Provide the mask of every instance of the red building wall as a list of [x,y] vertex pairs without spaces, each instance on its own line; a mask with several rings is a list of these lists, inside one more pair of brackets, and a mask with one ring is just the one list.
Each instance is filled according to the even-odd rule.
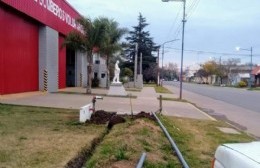
[[65,35],[69,32],[76,29],[81,29],[80,25],[75,22],[80,16],[80,14],[75,10],[64,0],[1,0],[0,4],[1,3],[4,3],[33,18],[43,24],[48,26],[61,33]]
[[[76,19],[80,17],[80,14],[75,10],[64,0],[0,0],[0,94],[16,93],[30,91],[35,91],[39,90],[39,78],[38,72],[39,67],[38,63],[39,57],[39,25],[42,26],[46,25],[59,32],[59,47],[62,43],[66,34],[73,30],[83,31],[82,30],[81,26],[76,23]],[[59,60],[58,71],[59,69],[59,88],[63,88],[66,87],[66,49],[60,47],[58,56]]]
[[67,87],[66,86],[66,49],[67,48],[63,47],[62,46],[64,39],[64,37],[60,35],[59,36],[59,60],[58,58],[59,66],[58,71],[59,77],[58,82],[59,80],[59,89]]
[[22,18],[9,9],[7,8],[0,7],[0,24],[1,22],[0,31],[0,81],[0,94],[16,93],[20,92],[31,91],[37,91],[39,87],[38,80],[38,25],[32,21],[28,18]]

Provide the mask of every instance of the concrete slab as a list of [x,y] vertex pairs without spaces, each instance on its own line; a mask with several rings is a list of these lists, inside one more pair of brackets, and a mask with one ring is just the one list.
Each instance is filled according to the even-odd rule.
[[215,120],[215,119],[209,116],[205,113],[201,111],[189,103],[184,102],[170,101],[163,101],[163,109],[162,114],[169,116],[173,116],[189,118],[200,119],[209,120]]
[[[21,94],[18,96],[7,96],[8,98],[0,100],[1,103],[13,104],[22,105],[39,106],[48,107],[63,108],[78,109],[83,106],[92,102],[93,95],[85,95],[85,88],[68,88],[63,90],[71,94],[60,93],[30,94]],[[144,87],[141,92],[131,92],[138,97],[136,98],[132,98],[131,102],[129,97],[124,98],[122,97],[112,97],[104,96],[102,100],[97,100],[96,105],[96,110],[104,110],[113,112],[117,112],[121,114],[131,114],[131,108],[134,114],[142,111],[149,112],[156,112],[159,108],[159,100],[157,100],[158,95],[155,91],[153,87]],[[171,101],[163,101],[163,114],[166,115],[199,119],[212,119],[200,111],[190,104],[181,102]],[[103,94],[108,91],[104,89],[94,89],[91,91],[95,94]],[[73,94],[73,90],[75,94]]]
[[222,127],[217,127],[221,132],[229,134],[242,134],[236,130],[232,128]]
[[14,94],[0,95],[0,101],[3,100],[9,100],[22,99],[24,98],[33,96],[38,95],[42,95],[46,94],[46,92],[36,91],[37,92],[32,92],[18,93]]
[[[60,92],[73,93],[78,93],[85,94],[86,92],[86,88],[80,87],[67,87],[69,88],[59,89]],[[108,91],[107,89],[103,88],[92,88],[92,94],[105,95],[107,95]]]

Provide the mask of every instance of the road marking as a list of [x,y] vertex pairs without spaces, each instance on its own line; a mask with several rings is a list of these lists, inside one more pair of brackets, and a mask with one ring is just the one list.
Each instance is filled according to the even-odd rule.
[[188,103],[189,105],[194,107],[196,110],[210,119],[214,121],[218,121],[217,120],[203,111],[199,109],[199,108],[194,105],[190,103]]

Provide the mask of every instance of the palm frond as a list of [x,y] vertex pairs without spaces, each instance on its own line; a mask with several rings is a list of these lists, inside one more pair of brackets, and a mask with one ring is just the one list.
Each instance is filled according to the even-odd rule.
[[69,33],[65,39],[62,45],[63,47],[65,46],[71,49],[76,50],[80,50],[85,52],[86,51],[85,42],[85,38],[81,33],[74,31],[73,31]]

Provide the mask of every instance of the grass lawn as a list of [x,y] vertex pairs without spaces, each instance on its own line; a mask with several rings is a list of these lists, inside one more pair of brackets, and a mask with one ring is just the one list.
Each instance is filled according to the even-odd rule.
[[[144,167],[147,168],[180,168],[182,167],[172,151],[170,144],[158,125],[154,122],[146,119],[140,119],[133,121],[129,120],[125,123],[114,126],[110,133],[105,137],[103,142],[99,145],[91,159],[86,162],[86,167],[91,168],[103,168],[116,167],[131,168],[136,166],[142,152],[146,152],[147,156]],[[248,142],[254,139],[244,134],[238,135],[221,133],[216,127],[230,127],[226,124],[218,121],[211,121],[187,119],[174,117],[169,117],[161,116],[161,120],[167,128],[169,132],[179,147],[190,167],[195,168],[209,168],[216,149],[219,144],[234,142]]]
[[82,148],[87,147],[93,139],[101,135],[104,130],[104,126],[88,125],[83,125],[78,123],[78,110],[73,110],[57,109],[47,108],[16,106],[0,104],[0,163],[1,167],[24,167],[28,168],[35,167],[39,168],[60,167],[64,167],[68,161],[75,157]]
[[144,84],[144,87],[154,87],[155,91],[158,93],[165,93],[172,94],[172,92],[166,88],[162,86],[158,86],[155,84]]
[[251,137],[250,137],[244,133],[238,134],[227,134],[220,131],[217,127],[231,127],[225,123],[220,121],[202,120],[187,119],[185,118],[168,117],[162,116],[164,117],[159,117],[179,147],[182,153],[190,167],[195,168],[209,168],[212,159],[215,151],[218,145],[225,143],[248,142],[255,140]]
[[[6,105],[0,104],[0,167],[26,167],[30,168],[63,167],[81,151],[89,148],[94,138],[101,137],[106,132],[105,125],[81,124],[78,123],[78,110],[71,110],[33,107]],[[146,151],[147,155],[144,168],[181,168],[180,163],[172,151],[170,144],[165,136],[156,122],[146,119],[141,119],[133,120],[127,119],[127,122],[120,124],[114,126],[97,147],[92,156],[86,160],[85,166],[89,168],[107,168],[111,167],[126,168],[130,168],[135,167],[142,153]],[[222,143],[245,142],[252,141],[252,138],[243,133],[239,135],[222,133],[215,127],[231,127],[220,121],[197,120],[184,118],[160,116],[161,120],[175,141],[190,167],[195,168],[209,168],[217,146]]]
[[141,92],[142,90],[143,89],[133,88],[125,88],[126,91],[137,92]]
[[[162,97],[162,100],[168,101],[172,101],[185,102],[189,102],[187,100],[183,99],[176,98]],[[156,98],[159,100],[160,98],[161,97]]]
[[252,88],[247,89],[249,90],[256,91],[260,91],[260,87],[254,87]]
[[176,157],[172,154],[171,147],[160,128],[155,122],[147,119],[138,119],[133,121],[129,119],[126,123],[115,125],[108,135],[104,139],[104,140],[99,146],[90,160],[86,162],[86,167],[91,168],[108,168],[113,167],[132,168],[136,166],[142,152],[147,152],[147,157],[145,163],[145,167],[181,167]]

